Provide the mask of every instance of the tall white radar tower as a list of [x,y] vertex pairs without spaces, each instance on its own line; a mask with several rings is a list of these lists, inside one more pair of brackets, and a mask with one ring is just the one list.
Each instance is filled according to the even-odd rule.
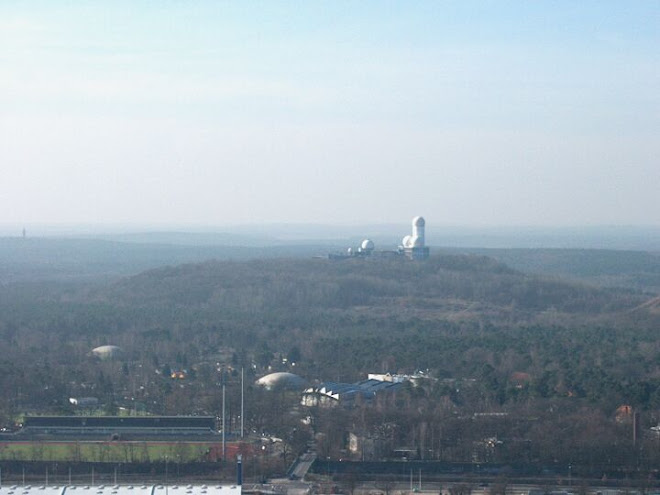
[[424,247],[425,243],[425,222],[424,218],[420,216],[415,216],[412,221],[412,240],[414,247]]
[[416,260],[425,259],[429,257],[429,248],[425,246],[425,222],[424,218],[420,216],[417,216],[412,219],[412,235],[408,235],[403,238],[401,248],[406,256],[411,259]]

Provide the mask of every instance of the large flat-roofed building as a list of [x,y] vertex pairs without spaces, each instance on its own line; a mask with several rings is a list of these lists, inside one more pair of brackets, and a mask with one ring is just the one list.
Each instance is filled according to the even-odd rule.
[[122,435],[127,434],[150,435],[207,435],[217,433],[215,418],[206,416],[133,416],[129,417],[113,416],[25,416],[22,433],[30,435]]
[[396,383],[371,379],[367,379],[353,384],[333,382],[325,382],[307,389],[303,393],[301,404],[305,406],[332,406],[338,404],[349,407],[353,405],[358,401],[363,401],[368,402],[373,400],[377,395],[381,394],[394,392],[400,389],[404,385],[400,382]]

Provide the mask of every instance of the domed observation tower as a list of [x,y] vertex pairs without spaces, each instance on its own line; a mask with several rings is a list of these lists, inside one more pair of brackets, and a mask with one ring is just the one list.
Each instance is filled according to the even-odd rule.
[[407,257],[414,260],[421,260],[429,258],[429,248],[425,246],[425,220],[422,216],[417,216],[412,219],[412,234],[408,235],[403,238],[401,248]]

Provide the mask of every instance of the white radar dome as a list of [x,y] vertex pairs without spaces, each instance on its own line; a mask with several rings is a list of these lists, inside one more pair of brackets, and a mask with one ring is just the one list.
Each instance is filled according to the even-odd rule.
[[291,390],[297,390],[301,391],[306,387],[307,383],[304,379],[297,375],[286,372],[276,372],[260,378],[255,383],[259,386],[263,387],[267,390],[280,390],[284,389]]
[[402,239],[402,246],[405,248],[412,247],[412,242],[411,244],[412,238],[412,236],[408,235],[407,235]]
[[94,356],[99,358],[102,360],[109,360],[121,358],[123,354],[123,350],[119,347],[114,345],[104,345],[95,348],[91,351]]
[[374,245],[373,241],[369,240],[370,239],[366,239],[362,241],[361,245],[361,249],[364,251],[373,251],[374,249]]

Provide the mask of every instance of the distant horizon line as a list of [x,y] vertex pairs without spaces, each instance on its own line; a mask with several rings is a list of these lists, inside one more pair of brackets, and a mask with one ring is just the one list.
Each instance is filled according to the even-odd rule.
[[[64,230],[73,229],[77,230],[90,229],[96,233],[100,230],[107,229],[114,231],[121,229],[128,233],[222,233],[221,229],[243,229],[268,227],[277,228],[289,227],[316,228],[347,228],[352,229],[368,227],[387,228],[399,228],[403,225],[408,225],[410,221],[388,222],[365,222],[355,223],[315,222],[280,222],[249,222],[229,224],[185,223],[161,223],[101,222],[97,223],[81,222],[28,222],[24,223],[12,222],[0,222],[0,231],[9,230],[35,229]],[[628,223],[622,224],[601,223],[585,224],[532,224],[528,223],[510,224],[432,223],[427,220],[427,228],[436,229],[484,230],[499,229],[513,230],[517,229],[548,230],[605,229],[660,229],[660,224],[642,224]]]

